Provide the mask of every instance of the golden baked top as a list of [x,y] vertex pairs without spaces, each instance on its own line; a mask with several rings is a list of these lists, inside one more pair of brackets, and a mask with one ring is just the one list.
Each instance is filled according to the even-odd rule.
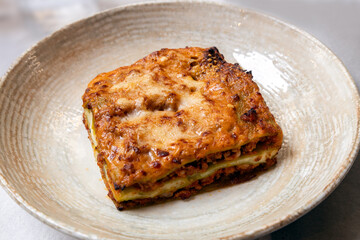
[[100,74],[90,82],[83,97],[83,107],[92,110],[96,141],[101,157],[106,160],[108,173],[118,186],[130,186],[137,183],[154,182],[189,162],[200,159],[212,153],[235,149],[252,142],[256,143],[261,138],[268,136],[279,136],[273,145],[280,147],[282,133],[265,103],[256,84],[252,80],[251,72],[247,72],[241,69],[239,65],[227,63],[215,47],[206,49],[194,47],[181,49],[165,49],[152,53],[144,58],[129,66],[122,67],[110,72]]

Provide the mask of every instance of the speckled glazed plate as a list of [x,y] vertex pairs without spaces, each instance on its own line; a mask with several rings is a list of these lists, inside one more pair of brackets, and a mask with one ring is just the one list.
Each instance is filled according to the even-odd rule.
[[[358,151],[359,135],[359,96],[351,77],[338,58],[316,39],[294,27],[267,16],[230,6],[210,3],[174,2],[136,5],[119,8],[104,12],[66,27],[40,42],[21,57],[3,78],[0,85],[0,181],[9,194],[22,206],[42,221],[62,231],[81,238],[106,239],[239,239],[257,237],[284,226],[310,210],[331,193],[347,173]],[[252,71],[264,97],[284,132],[284,141],[276,167],[245,183],[198,195],[186,201],[179,200],[148,207],[120,212],[115,209],[102,182],[82,120],[81,97],[89,81],[99,73],[111,70],[119,66],[129,64],[153,51],[167,47],[174,48],[186,46],[217,46],[229,62],[239,62],[242,67]]]

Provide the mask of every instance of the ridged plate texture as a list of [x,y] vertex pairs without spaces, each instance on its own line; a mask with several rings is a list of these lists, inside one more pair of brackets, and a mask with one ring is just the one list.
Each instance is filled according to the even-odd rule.
[[[40,42],[21,57],[0,83],[0,180],[11,196],[31,213],[46,223],[63,231],[82,238],[105,239],[220,239],[249,238],[265,234],[289,223],[313,208],[337,186],[350,167],[358,150],[359,136],[359,96],[351,77],[340,61],[325,46],[309,35],[291,26],[264,15],[230,6],[210,3],[188,2],[174,2],[136,5],[114,9],[75,23],[57,32]],[[245,183],[198,195],[186,201],[179,200],[144,208],[120,212],[115,209],[102,182],[82,120],[81,97],[89,81],[99,73],[109,71],[123,65],[128,65],[150,53],[165,47],[173,48],[195,46],[204,47],[217,46],[229,62],[238,62],[243,68],[251,70],[268,105],[284,132],[284,141],[276,167]]]

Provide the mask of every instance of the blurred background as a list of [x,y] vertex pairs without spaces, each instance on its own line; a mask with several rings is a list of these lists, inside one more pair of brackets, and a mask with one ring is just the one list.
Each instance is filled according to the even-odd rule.
[[[301,28],[314,36],[327,46],[342,60],[354,79],[358,88],[360,87],[360,0],[230,0],[221,0],[217,2],[231,3],[247,9],[252,9],[280,19]],[[131,0],[0,0],[0,76],[4,75],[13,62],[23,53],[38,41],[60,28],[72,22],[110,8],[132,3],[145,2],[150,1]],[[337,189],[323,202],[308,214],[280,230],[261,238],[262,240],[281,239],[360,239],[360,163],[358,158],[349,173]],[[20,207],[6,194],[4,190],[0,188],[0,239],[27,239],[31,240],[46,239],[74,239],[49,227],[33,217]]]

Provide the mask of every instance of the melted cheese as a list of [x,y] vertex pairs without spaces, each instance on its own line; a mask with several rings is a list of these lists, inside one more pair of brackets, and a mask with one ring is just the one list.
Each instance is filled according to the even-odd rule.
[[169,89],[165,86],[164,86],[157,84],[153,78],[153,75],[150,73],[142,74],[144,73],[137,73],[136,72],[129,74],[124,80],[124,81],[119,82],[112,86],[110,90],[112,92],[117,92],[121,90],[129,92],[141,92],[146,93],[150,95],[161,95],[159,96],[165,95],[169,93]]

